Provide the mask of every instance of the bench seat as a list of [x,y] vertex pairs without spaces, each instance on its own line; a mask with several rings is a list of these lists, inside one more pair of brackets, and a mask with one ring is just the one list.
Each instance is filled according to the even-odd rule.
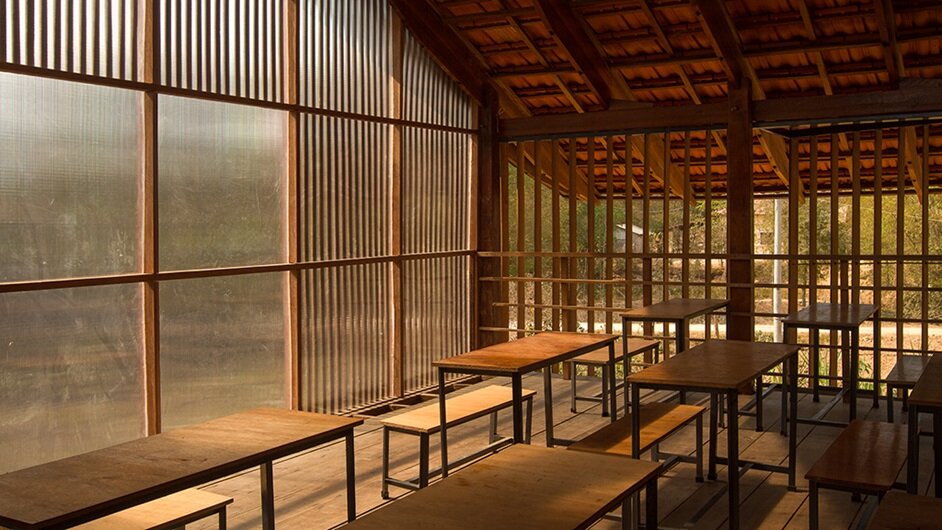
[[822,487],[866,494],[875,494],[881,497],[897,484],[897,478],[907,459],[907,426],[882,422],[854,420],[841,433],[809,470],[804,477],[809,480],[810,518],[810,528],[818,529],[818,489]]
[[181,528],[190,523],[214,514],[218,515],[218,527],[222,530],[226,529],[226,507],[233,502],[233,498],[197,489],[188,489],[136,506],[75,527],[82,530],[160,530]]
[[[681,461],[691,461],[697,465],[697,482],[703,481],[702,464],[702,418],[706,409],[700,406],[681,404],[659,403],[655,402],[640,406],[640,448],[641,454],[652,449],[656,449],[657,445],[686,425],[696,420],[696,455],[692,460],[687,455],[670,455]],[[632,437],[631,430],[632,412],[627,415],[593,433],[568,447],[571,450],[632,456],[641,456],[632,454]],[[659,459],[661,454],[656,453],[654,458]]]
[[[440,431],[440,413],[438,400],[430,404],[381,420],[383,427],[383,453],[382,464],[383,474],[381,495],[384,499],[389,498],[388,486],[393,485],[414,490],[427,486],[430,477],[441,473],[441,469],[429,470],[429,437]],[[513,405],[512,388],[504,386],[492,385],[446,399],[446,425],[448,429],[485,416],[490,415],[489,445],[481,450],[457,460],[447,462],[450,468],[492,452],[512,442],[512,438],[502,438],[497,435],[497,412]],[[403,480],[394,478],[389,475],[389,432],[396,432],[419,436],[419,475],[417,479]],[[525,440],[529,442],[532,423],[532,402],[535,391],[523,389],[522,398],[526,406],[525,423]]]
[[916,383],[921,376],[930,357],[919,355],[905,355],[898,358],[898,362],[886,377],[884,381],[887,386],[887,421],[893,423],[894,419],[893,391],[898,388],[902,391],[903,407],[904,413],[908,407],[908,392],[913,389]]

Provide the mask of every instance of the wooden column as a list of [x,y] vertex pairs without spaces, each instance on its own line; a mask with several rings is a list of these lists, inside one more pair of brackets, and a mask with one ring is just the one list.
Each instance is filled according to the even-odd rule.
[[740,82],[738,86],[729,86],[729,119],[727,140],[728,162],[727,246],[729,255],[728,266],[729,297],[730,301],[727,319],[727,338],[735,340],[752,340],[754,335],[753,238],[754,230],[753,179],[751,95],[748,82]]
[[[484,104],[480,106],[478,122],[479,128],[477,177],[477,240],[476,251],[481,252],[499,252],[501,248],[501,217],[500,150],[497,133],[499,100],[497,94],[492,87],[486,87]],[[507,341],[508,332],[481,331],[480,327],[506,328],[508,323],[507,307],[497,307],[493,304],[502,301],[500,282],[484,282],[477,280],[476,306],[477,328],[476,348]],[[477,277],[501,277],[501,258],[478,256],[476,263]],[[523,171],[519,171],[518,178],[523,178]]]

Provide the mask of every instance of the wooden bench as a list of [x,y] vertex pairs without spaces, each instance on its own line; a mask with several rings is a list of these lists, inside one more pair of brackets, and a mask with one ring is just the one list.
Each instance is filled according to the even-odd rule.
[[[648,450],[652,450],[652,456],[655,461],[660,460],[664,456],[668,456],[665,468],[678,461],[690,462],[696,465],[696,482],[703,482],[702,433],[702,419],[706,408],[693,405],[661,403],[656,402],[640,406],[640,455],[633,455],[632,448],[631,422],[634,411],[568,447],[572,450],[638,457]],[[660,453],[657,448],[661,442],[695,419],[696,423],[696,447],[695,456]]]
[[75,527],[82,530],[166,530],[186,527],[185,525],[215,514],[218,516],[218,528],[222,530],[226,529],[226,507],[233,502],[232,498],[197,489],[188,489],[136,506]]
[[897,363],[885,379],[887,387],[887,422],[894,423],[894,414],[893,393],[895,389],[900,389],[902,396],[902,412],[908,411],[908,395],[922,374],[929,359],[930,358],[919,355],[905,355],[900,357]]
[[[382,494],[383,499],[389,499],[388,486],[393,485],[407,489],[416,490],[427,486],[430,477],[441,474],[441,468],[429,471],[429,437],[440,431],[440,415],[439,406],[437,402],[383,420]],[[508,387],[492,385],[447,399],[446,403],[447,420],[446,425],[448,429],[490,414],[489,444],[486,448],[448,463],[449,469],[494,451],[513,442],[512,438],[497,436],[497,412],[512,405],[512,389]],[[417,479],[405,480],[389,477],[389,432],[398,432],[418,436],[420,440],[419,463],[419,475]],[[529,444],[532,422],[532,401],[535,391],[523,389],[522,396],[526,406],[525,431],[525,441]]]
[[896,480],[907,459],[907,431],[906,426],[882,422],[854,420],[841,433],[804,476],[809,482],[809,523],[811,529],[818,529],[818,489],[824,488],[848,491],[857,494],[875,494],[880,498],[893,487],[898,485]]
[[[569,361],[571,368],[571,412],[577,413],[576,401],[602,402],[602,416],[606,418],[609,414],[609,401],[608,397],[609,375],[608,370],[614,370],[616,365],[610,364],[607,350],[597,350],[582,355]],[[600,397],[578,395],[576,389],[576,367],[580,365],[599,368],[601,374],[602,388]],[[615,355],[615,363],[622,361],[626,376],[632,364],[631,359],[637,355],[653,350],[654,362],[658,362],[660,341],[653,340],[629,338],[626,344],[628,348],[623,347],[623,355]],[[617,384],[613,392],[624,386],[624,382]]]

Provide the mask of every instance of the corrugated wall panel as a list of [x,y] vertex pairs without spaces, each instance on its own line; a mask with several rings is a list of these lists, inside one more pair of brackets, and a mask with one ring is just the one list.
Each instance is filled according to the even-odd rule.
[[468,96],[453,79],[440,69],[431,57],[415,40],[410,33],[406,32],[403,55],[402,98],[403,119],[431,124],[463,128],[471,128],[473,107]]

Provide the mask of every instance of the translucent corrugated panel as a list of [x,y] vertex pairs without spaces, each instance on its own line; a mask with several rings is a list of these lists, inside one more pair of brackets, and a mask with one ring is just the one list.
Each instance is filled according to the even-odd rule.
[[300,87],[299,100],[302,105],[323,109],[386,117],[390,116],[389,101],[389,82],[392,72],[390,21],[390,9],[387,0],[299,0],[299,71]]
[[472,115],[474,107],[470,98],[451,77],[442,70],[423,47],[419,45],[410,32],[405,31],[402,85],[402,110],[404,119],[426,123],[453,127],[468,128],[472,127]]
[[138,0],[0,0],[0,12],[7,15],[0,18],[0,61],[43,68],[128,80],[139,80],[140,72],[137,58],[145,2]]
[[469,285],[469,258],[465,256],[418,259],[405,261],[402,268],[403,322],[403,378],[406,391],[421,389],[437,383],[437,375],[431,363],[435,360],[460,354],[470,349],[471,320]]
[[142,352],[142,289],[138,284],[4,294],[0,295],[0,444],[0,473],[26,467],[124,442],[144,435]]
[[286,273],[265,274],[174,281],[161,283],[160,300],[160,369],[162,424],[164,430],[198,422],[259,406],[285,406],[285,326],[284,287]]
[[286,112],[226,103],[162,96],[158,103],[159,209],[159,247],[160,265],[163,270],[220,267],[283,262],[286,258]]
[[139,95],[131,91],[10,74],[0,73],[0,281],[10,281],[119,274],[141,271],[141,246],[139,196],[140,180],[139,133]]
[[282,26],[283,0],[160,0],[159,9],[161,62],[160,67],[160,83],[169,86],[277,102],[283,101]]
[[302,273],[301,316],[302,320],[301,385],[304,409],[325,412],[336,412],[390,397],[390,365],[389,334],[390,316],[389,263],[377,263],[319,269]]
[[404,127],[402,137],[402,184],[403,254],[463,250],[469,248],[468,235],[472,145],[468,134]]
[[303,115],[301,126],[302,233],[301,254],[305,260],[328,260],[389,255],[390,251],[390,207],[389,148],[390,126],[385,124],[320,116]]

